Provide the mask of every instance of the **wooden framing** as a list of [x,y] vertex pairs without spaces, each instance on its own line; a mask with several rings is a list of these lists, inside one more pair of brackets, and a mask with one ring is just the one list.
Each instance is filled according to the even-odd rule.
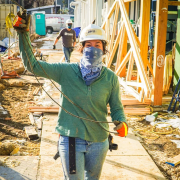
[[[123,52],[123,50],[125,38],[124,34],[126,33],[125,30],[126,32],[124,25],[123,21],[122,20],[123,26],[121,32],[121,37],[119,42],[119,46],[117,55],[116,66],[115,70],[117,70],[117,66],[118,68],[121,62],[123,57],[122,58]],[[124,68],[121,72],[126,68],[125,66]]]
[[110,19],[113,14],[116,7],[117,1],[115,1],[111,7],[111,8],[106,18],[101,27],[103,29],[105,29],[105,26],[108,19]]
[[[107,31],[109,31],[109,20],[114,13],[114,15],[113,28],[110,39],[109,48],[110,53],[109,56],[106,61],[106,65],[109,69],[110,68],[116,52],[117,50],[117,58],[115,68],[115,72],[118,76],[123,77],[125,77],[126,73],[126,65],[129,60],[130,60],[129,64],[127,78],[129,87],[126,84],[126,88],[130,89],[135,93],[133,93],[136,98],[140,101],[142,101],[143,97],[149,97],[151,91],[150,86],[141,55],[140,51],[141,45],[141,44],[131,25],[129,20],[127,11],[129,11],[129,2],[131,1],[124,2],[124,0],[116,0],[113,4],[102,26],[102,27],[106,32],[108,35]],[[135,62],[140,78],[140,82],[134,82],[136,81],[131,82],[131,78],[133,67],[134,62]],[[146,68],[148,66],[152,74],[153,72],[152,68],[151,66],[147,59],[147,53],[145,58],[145,55],[144,61],[146,64]],[[121,20],[120,27],[117,28],[117,20],[119,12],[121,12]],[[134,89],[134,88],[129,86],[134,86],[141,87],[141,94]],[[127,52],[127,42],[128,38],[131,46],[131,49]],[[143,20],[145,25],[149,27],[149,23],[145,22],[148,19],[146,18],[144,19]],[[116,40],[115,37],[115,30],[118,29],[120,30],[117,33]],[[144,37],[146,33],[145,31],[142,40],[142,42]],[[147,4],[146,3],[143,7],[144,9]],[[143,43],[148,45],[147,43],[143,42]],[[146,32],[147,30],[148,28],[146,27]],[[119,7],[120,11],[118,9]],[[118,47],[119,44],[119,49]],[[146,49],[148,48],[147,46]]]
[[[117,28],[113,28],[110,40],[109,50],[111,53],[113,46],[115,35],[116,29]],[[119,11],[119,5],[120,4],[116,3],[115,15],[114,18],[113,27],[115,27],[115,26],[117,23]]]
[[[120,56],[117,57],[120,59],[117,59],[117,63],[119,60],[120,64],[126,55],[127,53],[127,44],[128,38],[126,30],[126,28],[123,36],[122,46],[122,50]],[[124,70],[123,68],[120,74],[120,77],[125,77],[126,75],[126,67],[124,67]],[[127,13],[129,13],[129,2],[126,2],[125,5]],[[118,67],[118,63],[117,66],[115,67]]]
[[129,86],[128,86],[126,82],[122,80],[123,79],[119,77],[119,83],[132,95],[138,100],[141,101],[141,97],[139,93],[133,88]]
[[109,68],[113,60],[113,58],[115,54],[116,50],[118,46],[121,34],[124,24],[123,22],[122,24],[117,37],[115,42],[114,45],[112,52],[110,53],[109,60],[107,63],[107,67]]
[[154,57],[154,67],[153,65],[154,83],[153,87],[154,93],[154,105],[162,105],[163,86],[163,80],[164,64],[165,54],[166,40],[167,24],[168,6],[168,0],[159,0],[157,1],[156,10],[156,23],[155,38]]
[[126,65],[126,63],[127,63],[132,52],[131,49],[130,49],[121,63],[118,67],[119,68],[115,71],[116,75],[119,75]]
[[[129,2],[132,2],[134,0],[115,0],[102,26],[105,31],[108,31],[109,27],[108,21],[114,13],[113,29],[109,37],[110,41],[109,48],[110,53],[108,58],[106,60],[106,66],[110,69],[115,56],[116,51],[117,53],[117,57],[115,65],[115,72],[117,76],[126,78],[126,81],[120,80],[121,85],[128,91],[137,99],[141,102],[153,95],[154,98],[150,98],[154,101],[154,105],[161,105],[162,101],[163,75],[163,66],[159,68],[157,63],[159,56],[164,58],[165,52],[166,30],[168,9],[168,0],[157,0],[156,29],[156,34],[154,54],[154,64],[152,69],[152,52],[150,58],[150,63],[147,58],[148,50],[148,44],[150,16],[150,1],[143,0],[141,3],[140,34],[138,38],[129,20]],[[133,65],[136,65],[137,69],[137,78],[132,77]],[[151,75],[153,79],[153,92],[149,82],[149,77]],[[120,12],[121,18],[120,27],[116,26],[120,24],[117,21]],[[127,45],[128,41],[131,47],[129,51],[127,51]],[[171,75],[166,81],[171,81]],[[126,72],[126,66],[128,62],[127,75]],[[118,28],[117,36],[115,36],[115,33]],[[149,75],[148,74],[147,70],[149,71]],[[119,12],[118,7],[120,10]]]
[[137,0],[124,0],[124,2],[132,2]]
[[144,86],[144,90],[147,97],[148,96],[150,92],[150,85],[148,81],[147,75],[145,71],[141,56],[136,45],[136,41],[134,35],[131,24],[130,23],[128,16],[126,11],[125,6],[122,0],[119,0],[120,10],[121,8],[122,17],[124,21],[128,36],[131,46],[135,60],[138,70],[138,71],[140,74],[141,80]]
[[126,81],[131,81],[132,72],[134,63],[134,59],[132,51],[130,55],[130,56],[129,60],[130,58],[127,72]]

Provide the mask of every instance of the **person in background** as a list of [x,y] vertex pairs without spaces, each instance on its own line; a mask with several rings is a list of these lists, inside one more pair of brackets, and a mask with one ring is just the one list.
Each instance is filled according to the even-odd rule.
[[[111,113],[112,122],[115,126],[115,134],[122,137],[126,136],[128,132],[128,126],[122,103],[121,102],[120,87],[117,75],[107,67],[103,66],[102,60],[102,56],[107,53],[107,40],[104,30],[97,25],[91,24],[82,30],[80,37],[80,50],[83,55],[81,61],[78,63],[48,63],[41,60],[37,61],[33,53],[29,37],[29,23],[22,26],[25,28],[17,27],[13,27],[18,31],[20,53],[24,66],[31,72],[39,76],[54,80],[56,82],[60,85],[60,89],[66,96],[62,96],[60,99],[60,103],[63,108],[59,108],[58,121],[57,120],[56,131],[60,134],[59,143],[59,151],[65,180],[99,180],[101,175],[102,168],[109,148],[109,143],[108,139],[109,135],[109,127],[107,119],[107,104],[109,104]],[[29,22],[30,16],[29,18],[25,18],[26,22]],[[70,102],[67,97],[72,101]]]
[[70,19],[69,18],[66,22],[66,28],[62,29],[56,39],[53,46],[53,49],[56,49],[56,45],[59,39],[62,37],[62,40],[63,52],[65,56],[65,62],[70,63],[70,59],[72,51],[73,51],[76,44],[76,34],[74,30],[72,28],[72,20]]

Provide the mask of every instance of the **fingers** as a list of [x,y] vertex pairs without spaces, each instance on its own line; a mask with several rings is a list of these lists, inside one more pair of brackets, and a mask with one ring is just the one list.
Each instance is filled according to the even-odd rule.
[[122,122],[115,120],[113,122],[116,126]]
[[116,131],[122,128],[123,124],[124,123],[120,123],[118,126],[114,127],[115,132]]

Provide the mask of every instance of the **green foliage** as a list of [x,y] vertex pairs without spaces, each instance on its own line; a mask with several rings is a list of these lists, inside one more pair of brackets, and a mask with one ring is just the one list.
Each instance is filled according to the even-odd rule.
[[69,10],[68,8],[61,8],[63,9],[59,9],[57,13],[58,14],[68,14]]

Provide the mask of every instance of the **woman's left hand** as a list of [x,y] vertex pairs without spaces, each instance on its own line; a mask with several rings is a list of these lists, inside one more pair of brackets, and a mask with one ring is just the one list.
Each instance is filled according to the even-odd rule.
[[126,123],[125,122],[121,122],[116,120],[115,119],[114,124],[117,126],[114,128],[115,132],[116,130],[118,134],[116,135],[123,137],[127,136],[128,132],[128,127]]

